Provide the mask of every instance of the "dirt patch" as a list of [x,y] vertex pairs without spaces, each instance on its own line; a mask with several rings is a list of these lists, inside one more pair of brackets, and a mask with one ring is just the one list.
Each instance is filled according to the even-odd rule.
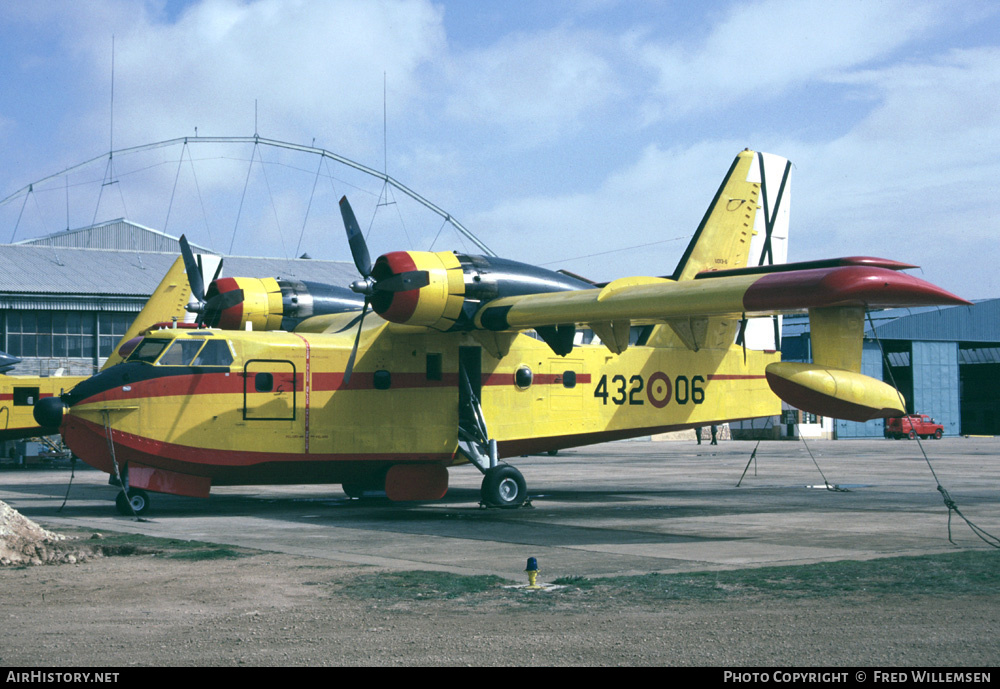
[[791,596],[781,587],[774,593],[725,591],[718,597],[699,594],[700,583],[671,599],[653,577],[641,587],[608,580],[567,580],[565,587],[553,592],[514,591],[493,577],[469,577],[430,572],[399,572],[299,556],[224,548],[217,545],[107,533],[99,545],[120,555],[61,567],[10,567],[0,570],[5,638],[0,647],[0,664],[15,666],[101,666],[112,670],[132,666],[445,665],[508,666],[512,665],[909,666],[991,666],[1000,655],[1000,609],[993,586],[915,586],[894,574],[894,587],[850,587],[828,595]]

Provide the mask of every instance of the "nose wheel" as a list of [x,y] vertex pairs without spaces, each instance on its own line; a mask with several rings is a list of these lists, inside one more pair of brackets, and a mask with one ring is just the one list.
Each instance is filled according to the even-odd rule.
[[506,464],[500,464],[492,468],[486,470],[481,487],[481,500],[486,506],[510,509],[520,507],[527,499],[526,482],[521,472],[514,467]]
[[116,508],[119,514],[126,516],[141,516],[148,512],[150,505],[150,499],[148,493],[142,489],[134,488],[130,488],[127,495],[125,491],[119,492],[116,498]]

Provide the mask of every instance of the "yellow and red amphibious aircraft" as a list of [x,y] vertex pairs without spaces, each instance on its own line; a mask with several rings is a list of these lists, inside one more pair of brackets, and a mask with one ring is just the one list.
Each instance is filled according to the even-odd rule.
[[22,359],[0,351],[0,441],[8,441],[58,433],[57,428],[47,428],[40,426],[33,416],[33,406],[38,399],[55,397],[86,379],[86,376],[44,376],[8,375],[8,371],[12,370]]
[[[59,426],[67,443],[85,462],[122,477],[137,511],[148,508],[147,490],[207,498],[211,486],[270,483],[341,483],[348,496],[382,490],[391,500],[431,500],[446,494],[449,467],[470,462],[483,473],[482,501],[490,506],[517,507],[526,499],[525,478],[501,458],[780,413],[780,400],[824,416],[862,420],[904,413],[896,390],[860,373],[865,309],[967,302],[900,270],[914,267],[885,259],[850,258],[784,265],[790,163],[781,158],[746,150],[735,159],[672,277],[628,277],[602,284],[508,260],[449,252],[391,252],[372,262],[348,202],[340,201],[350,246],[362,279],[347,287],[253,278],[219,278],[205,291],[191,251],[183,246],[200,327],[150,330],[128,351],[126,361],[35,407],[41,424]],[[777,313],[809,312],[815,362],[782,364],[777,347]],[[754,345],[747,320],[762,317],[767,344]],[[121,494],[118,508],[127,511],[130,498]]]

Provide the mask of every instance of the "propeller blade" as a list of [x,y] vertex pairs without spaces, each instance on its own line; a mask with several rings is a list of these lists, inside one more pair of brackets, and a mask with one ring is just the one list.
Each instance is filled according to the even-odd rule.
[[365,315],[369,306],[369,301],[367,296],[366,296],[360,318],[359,317],[358,328],[354,344],[345,369],[343,382],[345,387],[348,385],[353,369],[358,348]]
[[198,316],[211,327],[216,327],[220,319],[221,315],[225,310],[241,303],[244,299],[244,293],[242,289],[224,292],[213,297],[206,302],[203,314]]
[[193,295],[199,303],[205,304],[205,295],[204,282],[196,259],[190,247],[185,235],[181,235],[179,241],[188,281]]
[[375,291],[398,292],[407,291],[423,287],[429,285],[429,273],[425,270],[419,270],[417,271],[408,271],[379,280],[375,284]]
[[368,278],[371,274],[372,266],[368,249],[362,232],[346,196],[343,196],[339,203],[353,259],[359,272],[363,277]]

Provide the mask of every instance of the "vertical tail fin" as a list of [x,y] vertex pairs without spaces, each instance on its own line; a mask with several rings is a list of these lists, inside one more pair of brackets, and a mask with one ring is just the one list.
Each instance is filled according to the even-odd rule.
[[[790,193],[790,162],[783,157],[747,150],[738,154],[690,242],[672,277],[675,281],[690,280],[701,272],[733,269],[786,262]],[[692,318],[668,321],[667,326],[686,347],[695,351],[704,347],[728,347],[735,341],[748,349],[775,350],[780,348],[780,316],[769,319],[734,320],[722,318]],[[671,339],[664,328],[656,326],[647,341],[654,346],[670,346]]]
[[776,155],[744,150],[735,159],[672,276],[676,280],[689,280],[701,272],[786,262],[787,254],[788,225],[790,192],[790,162]]
[[[122,358],[119,351],[123,344],[134,338],[144,330],[160,322],[170,322],[174,317],[180,322],[194,322],[194,314],[187,311],[185,307],[189,302],[192,294],[183,259],[178,257],[123,337],[118,343],[102,368],[107,368],[121,362]],[[209,266],[202,266],[202,270],[211,276],[218,264],[219,257],[206,255],[202,257]]]

